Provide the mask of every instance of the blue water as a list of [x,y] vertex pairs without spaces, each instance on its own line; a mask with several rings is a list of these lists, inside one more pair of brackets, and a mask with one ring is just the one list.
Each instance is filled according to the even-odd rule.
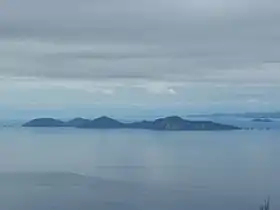
[[270,195],[272,202],[272,209],[280,209],[280,166],[279,162],[280,152],[280,130],[265,130],[205,132],[163,132],[139,130],[93,130],[50,128],[0,128],[0,209],[19,210],[87,210],[91,209],[110,210],[181,210],[185,209],[196,210],[242,210],[257,209],[266,197]]

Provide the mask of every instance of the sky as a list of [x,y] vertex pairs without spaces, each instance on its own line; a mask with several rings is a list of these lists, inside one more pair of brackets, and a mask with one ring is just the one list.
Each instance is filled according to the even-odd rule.
[[0,109],[2,117],[7,118],[45,116],[72,117],[80,115],[89,117],[104,115],[123,117],[132,116],[144,116],[176,114],[181,115],[204,113],[266,111],[280,111],[280,101],[280,1],[274,0],[119,0],[2,0],[0,4]]

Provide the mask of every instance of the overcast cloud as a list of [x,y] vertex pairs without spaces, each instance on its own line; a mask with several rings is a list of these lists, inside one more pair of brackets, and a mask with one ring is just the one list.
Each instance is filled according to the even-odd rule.
[[[276,110],[280,103],[280,55],[280,2],[276,0],[171,0],[30,0],[3,0],[0,5],[0,90],[3,102],[1,107],[39,107],[50,108],[72,106],[80,107],[100,104],[109,108],[117,106],[155,108],[161,107],[163,102],[170,110],[178,109],[189,112],[252,110]],[[17,102],[10,96],[18,93]],[[130,99],[137,95],[133,103]]]

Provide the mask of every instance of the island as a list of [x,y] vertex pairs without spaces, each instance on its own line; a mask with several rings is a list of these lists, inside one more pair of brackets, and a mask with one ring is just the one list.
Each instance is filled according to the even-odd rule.
[[51,118],[40,118],[32,120],[31,121],[24,124],[23,126],[26,127],[64,127],[66,125],[63,121]]
[[91,122],[89,119],[81,118],[75,118],[67,122],[65,122],[65,126],[70,127],[79,127],[87,124]]
[[56,119],[50,118],[38,118],[24,124],[23,123],[23,127],[70,127],[88,129],[145,129],[149,130],[170,131],[207,131],[230,130],[239,130],[240,128],[235,126],[222,124],[209,121],[194,121],[186,120],[182,118],[177,116],[173,116],[157,119],[153,121],[145,121],[147,120],[137,122],[125,123],[119,121],[105,116],[91,120],[82,118],[76,118],[72,120],[65,122]]
[[254,122],[260,122],[269,123],[274,121],[268,118],[258,118],[251,120]]

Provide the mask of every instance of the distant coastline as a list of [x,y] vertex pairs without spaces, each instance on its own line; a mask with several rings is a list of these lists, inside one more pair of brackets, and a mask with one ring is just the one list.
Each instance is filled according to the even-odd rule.
[[206,131],[229,130],[239,130],[240,128],[235,126],[218,123],[211,121],[194,121],[186,120],[182,118],[177,116],[173,116],[162,118],[157,119],[152,121],[142,121],[127,123],[121,122],[117,120],[104,116],[92,120],[83,118],[76,118],[69,121],[64,121],[52,118],[37,118],[30,121],[22,125],[24,127],[68,127],[88,129],[146,129],[150,130],[185,131]]
[[253,119],[259,119],[257,118],[264,119],[262,118],[269,119],[280,119],[280,111],[276,111],[278,112],[257,112],[233,113],[224,113],[206,114],[198,114],[188,115],[188,117],[237,117]]
[[270,123],[274,121],[273,120],[268,118],[256,118],[251,121],[256,122]]

